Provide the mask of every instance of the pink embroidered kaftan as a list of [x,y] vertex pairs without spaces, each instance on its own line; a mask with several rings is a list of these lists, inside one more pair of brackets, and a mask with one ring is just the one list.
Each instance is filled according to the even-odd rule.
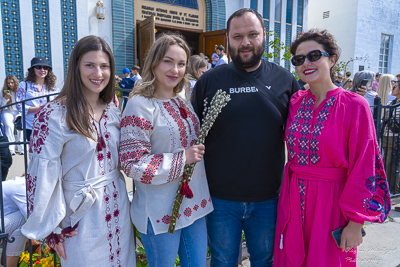
[[289,160],[285,168],[285,174],[278,206],[278,215],[276,231],[274,257],[274,266],[325,266],[356,266],[356,249],[341,253],[330,232],[347,225],[349,220],[359,223],[366,221],[384,222],[391,207],[387,182],[377,141],[372,116],[367,102],[359,95],[346,91],[340,87],[328,92],[326,99],[315,109],[315,96],[311,94],[310,90],[297,92],[291,99],[285,136],[287,143]]
[[92,124],[98,135],[104,139],[100,148],[97,142],[69,129],[65,121],[66,108],[57,102],[50,102],[38,111],[35,116],[30,144],[30,161],[27,172],[27,181],[29,217],[21,232],[30,239],[40,239],[47,236],[52,232],[60,234],[61,230],[73,226],[79,221],[77,229],[78,235],[65,239],[64,244],[67,260],[60,259],[63,267],[90,266],[135,266],[135,253],[133,231],[129,213],[129,202],[123,177],[118,167],[118,155],[120,128],[120,111],[112,102],[106,108],[99,122],[91,119]]

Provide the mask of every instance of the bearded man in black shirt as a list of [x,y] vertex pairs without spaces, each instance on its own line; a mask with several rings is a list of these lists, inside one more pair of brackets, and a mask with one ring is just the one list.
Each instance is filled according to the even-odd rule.
[[219,66],[205,73],[197,82],[193,92],[193,105],[200,119],[202,118],[203,102],[205,98],[210,100],[219,88],[230,94],[231,100],[216,120],[205,141],[206,152],[205,157],[205,164],[208,181],[214,207],[214,211],[207,216],[207,227],[210,242],[211,266],[235,266],[238,258],[242,230],[244,230],[248,249],[252,266],[272,266],[274,240],[279,189],[282,181],[285,158],[283,135],[283,130],[290,98],[298,89],[298,83],[292,74],[280,66],[261,59],[265,49],[266,32],[262,18],[257,12],[251,9],[241,9],[232,14],[227,23],[228,50],[232,59],[231,63]]

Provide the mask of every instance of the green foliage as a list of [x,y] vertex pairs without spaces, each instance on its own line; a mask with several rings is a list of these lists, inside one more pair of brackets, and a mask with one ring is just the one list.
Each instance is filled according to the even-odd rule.
[[357,61],[363,61],[363,62],[368,64],[368,68],[370,67],[369,64],[369,59],[368,55],[367,55],[363,57],[358,57],[348,59],[350,60],[345,61],[341,61],[337,62],[333,69],[334,73],[338,73],[341,72],[346,73],[348,69],[348,65],[352,62]]
[[[263,56],[269,59],[273,59],[278,62],[282,60],[286,61],[290,60],[291,56],[290,52],[289,47],[284,44],[278,36],[277,34],[272,31],[271,31],[267,34],[267,38],[272,37],[274,37],[273,40],[268,42],[269,49],[267,50],[270,52],[265,51]],[[282,50],[284,52],[282,58],[279,57]]]

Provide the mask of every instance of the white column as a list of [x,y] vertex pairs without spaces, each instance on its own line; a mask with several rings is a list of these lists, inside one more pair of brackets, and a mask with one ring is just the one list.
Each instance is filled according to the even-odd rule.
[[32,1],[20,0],[20,15],[21,31],[23,62],[23,66],[24,76],[30,66],[30,62],[33,57],[35,57],[35,42],[34,37],[33,20]]
[[[280,39],[285,45],[286,35],[286,26],[287,0],[282,0],[281,5],[281,34]],[[281,50],[279,54],[280,61],[280,65],[283,66],[284,66],[285,63],[283,59],[284,50]]]
[[57,79],[56,86],[60,88],[64,85],[64,75],[63,44],[62,28],[61,15],[61,10],[60,1],[49,1],[50,27],[51,52],[52,60],[52,72],[56,75]]

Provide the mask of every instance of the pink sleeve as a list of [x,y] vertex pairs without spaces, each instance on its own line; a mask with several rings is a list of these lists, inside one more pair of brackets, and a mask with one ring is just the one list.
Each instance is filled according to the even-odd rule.
[[350,128],[348,142],[348,154],[349,158],[348,177],[342,194],[339,201],[339,204],[343,214],[346,218],[357,223],[363,223],[364,221],[379,222],[383,222],[387,217],[391,208],[391,203],[387,181],[379,148],[376,139],[376,134],[371,112],[367,104],[361,101],[354,103],[353,108],[350,108],[352,113],[352,121]]

